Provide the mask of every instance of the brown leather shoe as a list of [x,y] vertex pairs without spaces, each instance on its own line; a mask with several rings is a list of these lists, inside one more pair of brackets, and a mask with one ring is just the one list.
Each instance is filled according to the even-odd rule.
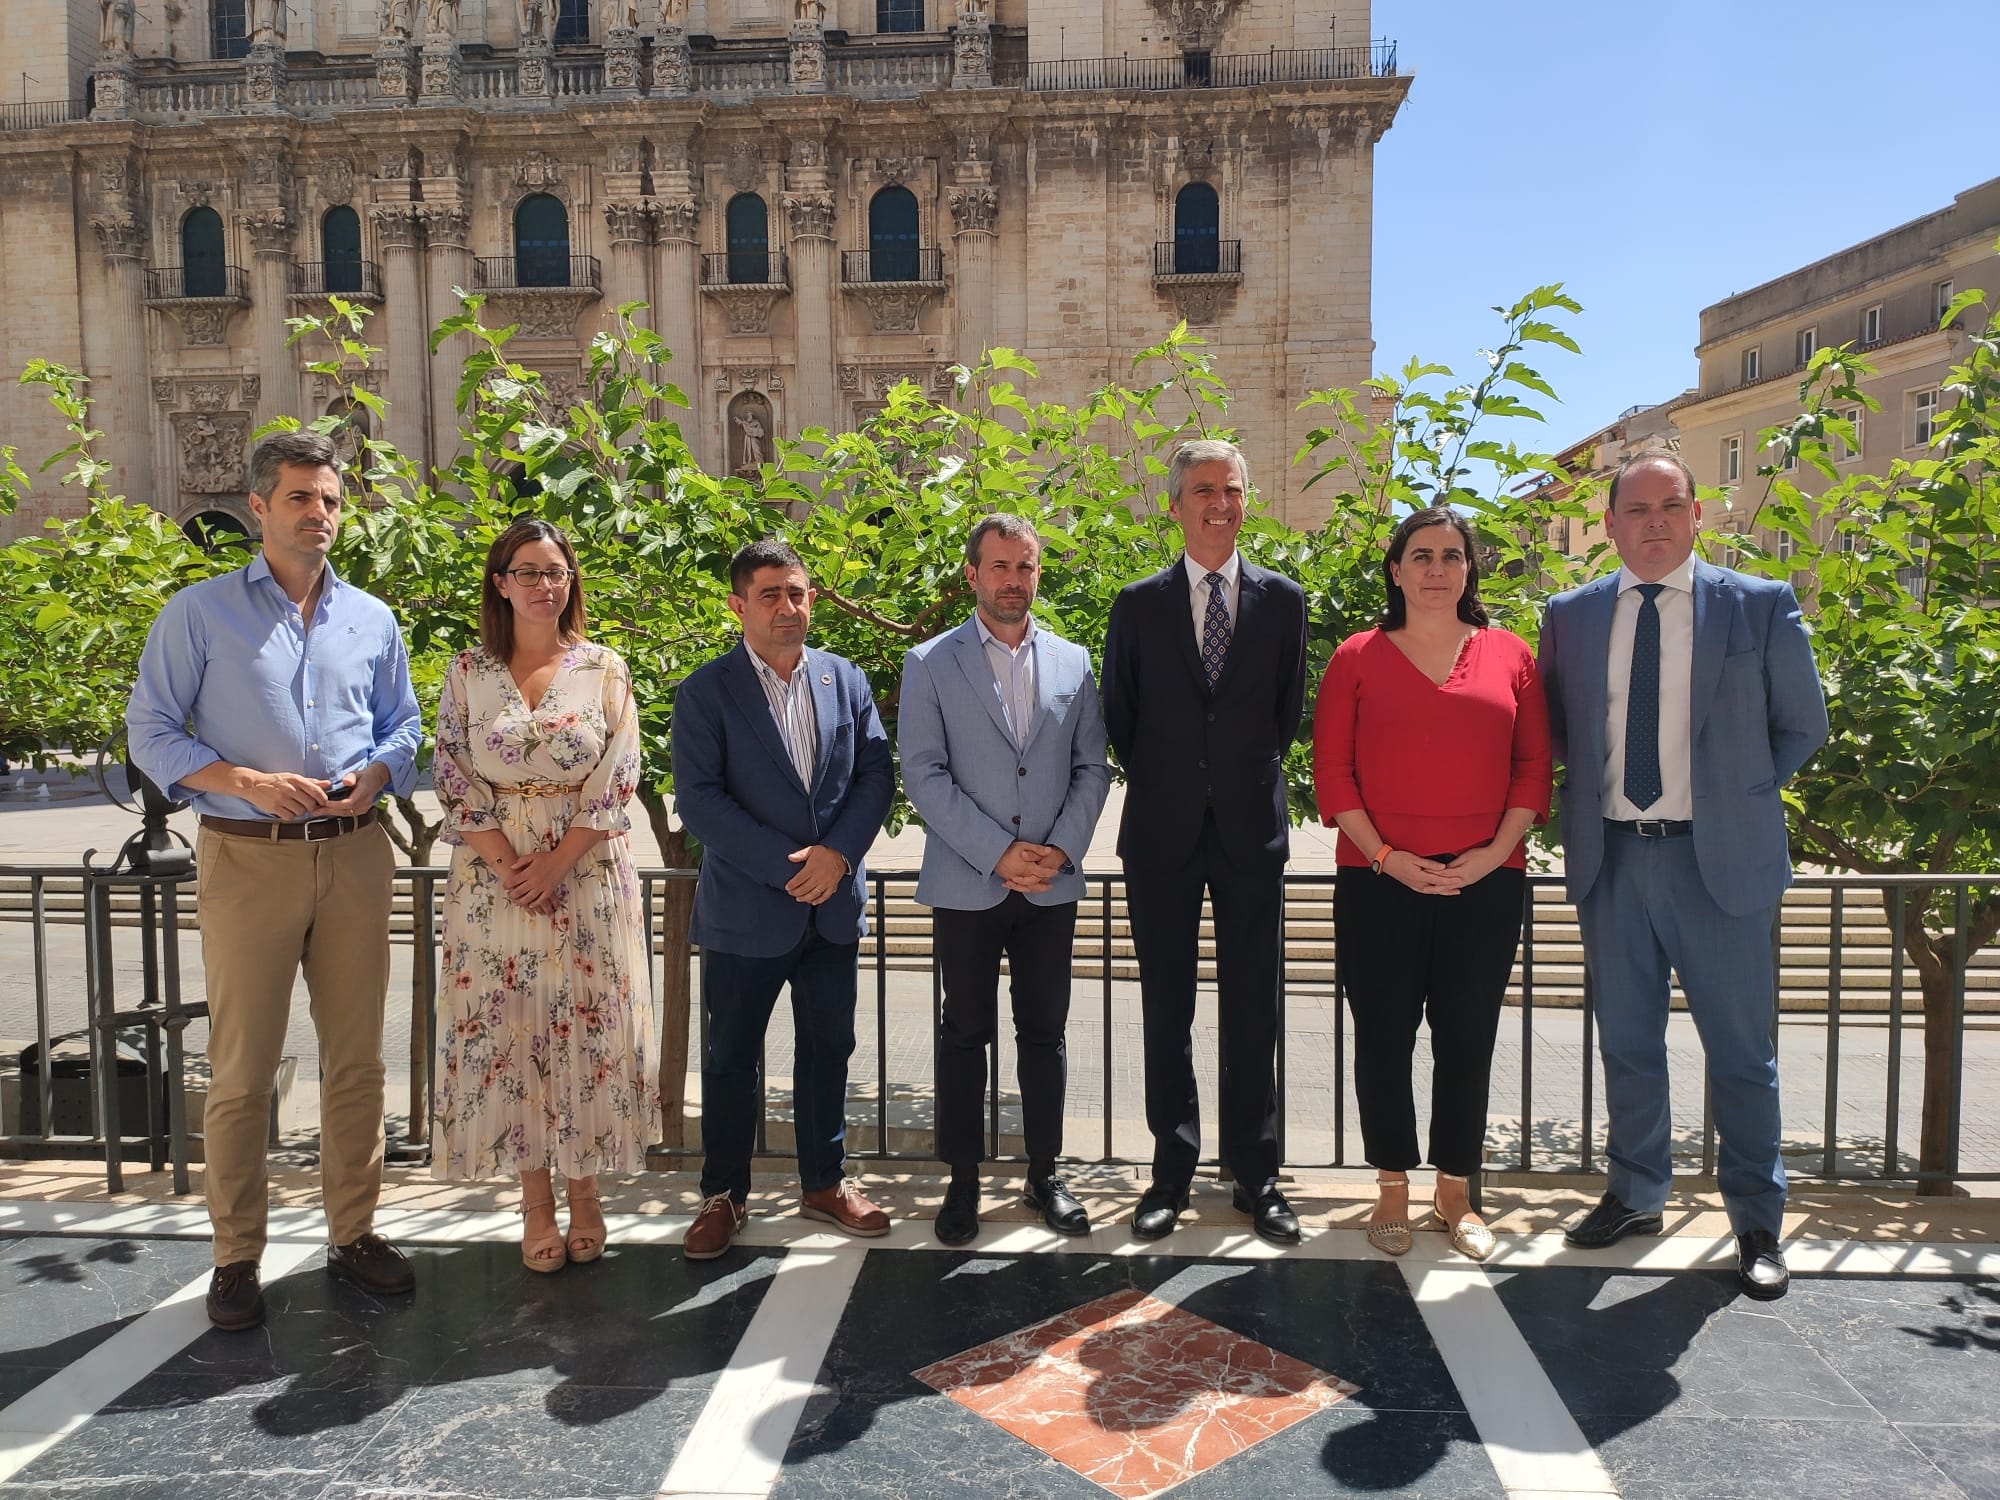
[[718,1258],[727,1251],[748,1218],[747,1205],[735,1201],[726,1191],[705,1199],[684,1238],[684,1256],[692,1261]]
[[879,1237],[889,1233],[892,1222],[886,1213],[867,1199],[849,1179],[844,1178],[832,1188],[802,1194],[800,1211],[803,1216],[833,1224],[849,1235],[857,1237]]
[[399,1294],[413,1292],[415,1285],[414,1270],[407,1258],[383,1237],[368,1232],[349,1244],[328,1246],[325,1265],[330,1274],[349,1281],[374,1294]]
[[219,1267],[214,1270],[206,1300],[207,1315],[215,1328],[231,1331],[243,1330],[257,1326],[264,1321],[265,1307],[260,1288],[258,1262],[246,1260]]

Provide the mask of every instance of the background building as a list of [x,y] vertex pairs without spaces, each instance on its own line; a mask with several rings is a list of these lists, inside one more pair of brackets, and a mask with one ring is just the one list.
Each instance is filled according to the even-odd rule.
[[[1371,41],[1367,0],[607,0],[10,0],[0,11],[0,45],[23,96],[0,112],[0,312],[10,359],[41,355],[87,371],[118,487],[181,521],[249,521],[242,499],[247,436],[273,414],[327,412],[340,395],[285,347],[287,319],[331,291],[374,308],[367,338],[387,350],[364,380],[390,402],[387,437],[436,465],[452,457],[463,340],[427,347],[458,286],[487,292],[491,319],[520,324],[514,353],[564,391],[580,381],[587,342],[621,303],[647,301],[693,407],[683,423],[697,456],[715,472],[753,467],[773,436],[862,420],[901,376],[940,390],[953,363],[1003,343],[1037,360],[1046,394],[1071,400],[1128,370],[1130,356],[1185,316],[1214,346],[1259,483],[1279,515],[1310,523],[1326,502],[1296,495],[1288,463],[1309,425],[1292,410],[1310,388],[1354,384],[1369,375],[1373,148],[1408,91],[1391,46]],[[0,433],[32,462],[64,443],[38,394],[4,384]],[[50,479],[14,526],[74,505]]]

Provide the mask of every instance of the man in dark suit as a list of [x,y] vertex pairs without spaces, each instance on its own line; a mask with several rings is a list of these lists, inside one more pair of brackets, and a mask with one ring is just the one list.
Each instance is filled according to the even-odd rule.
[[864,856],[893,799],[894,773],[889,745],[865,675],[846,659],[804,645],[814,591],[795,552],[769,538],[743,548],[731,562],[729,607],[743,625],[742,643],[689,676],[676,694],[671,730],[677,813],[704,847],[689,936],[700,946],[708,1043],[703,1065],[703,1202],[684,1242],[690,1260],[724,1254],[746,1220],[765,1031],[779,991],[790,984],[795,1025],[794,1114],[804,1214],[861,1237],[887,1234],[890,1220],[843,1175],[847,1063],[853,1049],[858,940],[866,932]]
[[1666,1037],[1670,968],[1677,973],[1704,1046],[1719,1148],[1718,1183],[1738,1239],[1739,1281],[1753,1299],[1783,1296],[1789,1277],[1778,1239],[1787,1186],[1780,1148],[1772,923],[1791,872],[1781,788],[1827,738],[1828,717],[1800,607],[1789,584],[1712,566],[1692,556],[1700,512],[1688,466],[1669,449],[1649,449],[1624,461],[1611,482],[1606,525],[1623,567],[1549,603],[1539,648],[1556,758],[1565,764],[1561,801],[1567,892],[1578,909],[1606,1079],[1608,1192],[1565,1236],[1575,1246],[1600,1249],[1629,1234],[1658,1234],[1672,1173]]
[[1279,1165],[1274,1075],[1283,884],[1290,825],[1282,760],[1300,722],[1305,695],[1305,600],[1296,582],[1243,561],[1234,546],[1243,520],[1248,471],[1234,443],[1200,439],[1181,444],[1168,467],[1169,511],[1181,528],[1187,552],[1171,568],[1122,589],[1110,615],[1103,670],[1104,716],[1128,784],[1118,843],[1142,985],[1147,1119],[1155,1141],[1153,1182],[1138,1204],[1133,1230],[1142,1238],[1160,1238],[1174,1229],[1199,1158],[1201,1137],[1191,1043],[1203,893],[1207,891],[1214,915],[1221,1050],[1219,1145],[1236,1182],[1234,1201],[1264,1238],[1282,1244],[1299,1240],[1298,1220],[1276,1185]]

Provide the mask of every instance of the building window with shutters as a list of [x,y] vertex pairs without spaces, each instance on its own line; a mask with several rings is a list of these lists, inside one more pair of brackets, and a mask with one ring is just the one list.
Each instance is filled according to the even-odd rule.
[[210,27],[210,56],[215,60],[238,59],[247,57],[249,44],[246,10],[247,0],[211,0]]
[[591,39],[590,0],[557,0],[553,41],[558,44],[588,43]]
[[191,210],[182,221],[180,234],[183,275],[182,295],[186,297],[221,297],[227,295],[227,281],[223,223],[219,214],[210,207],[198,207]]
[[924,30],[924,0],[876,0],[876,30],[880,33],[916,33]]
[[768,210],[766,202],[758,193],[747,192],[736,194],[728,203],[725,213],[726,271],[728,282],[738,284],[765,284],[774,279],[770,273]]
[[567,212],[560,200],[548,194],[536,194],[523,199],[515,212],[515,232],[516,284],[524,287],[543,286],[569,286],[570,242]]
[[1176,275],[1216,273],[1221,269],[1219,229],[1219,200],[1215,189],[1206,183],[1192,182],[1181,188],[1176,196],[1174,210],[1173,270]]
[[869,281],[912,282],[920,280],[920,225],[918,204],[914,194],[901,185],[891,185],[876,192],[869,206]]

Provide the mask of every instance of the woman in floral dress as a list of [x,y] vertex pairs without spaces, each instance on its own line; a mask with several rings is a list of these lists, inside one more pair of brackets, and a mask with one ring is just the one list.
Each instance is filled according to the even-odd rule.
[[[640,763],[637,719],[626,665],[614,652],[584,640],[584,599],[575,553],[563,532],[545,521],[524,517],[499,536],[489,552],[483,586],[480,648],[459,653],[448,673],[440,701],[434,779],[446,816],[445,841],[454,846],[443,921],[434,1174],[454,1181],[518,1174],[523,1187],[523,1262],[542,1273],[599,1257],[607,1241],[596,1174],[639,1171],[659,1121],[647,951],[638,885],[625,835]],[[557,1226],[551,1173],[565,1176],[570,1214],[567,1238]]]

